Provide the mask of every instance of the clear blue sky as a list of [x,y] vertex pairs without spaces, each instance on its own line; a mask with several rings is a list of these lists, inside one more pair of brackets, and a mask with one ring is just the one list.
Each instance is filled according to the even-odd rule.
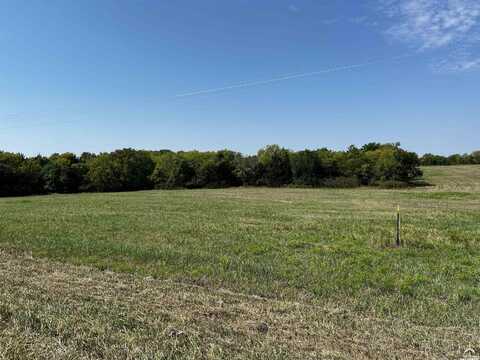
[[[477,0],[370,0],[366,1],[350,0],[261,0],[189,0],[162,1],[130,0],[2,0],[0,6],[0,149],[30,154],[60,152],[107,151],[122,147],[212,150],[226,148],[250,153],[267,144],[276,143],[292,149],[327,147],[339,149],[372,141],[398,141],[411,150],[436,153],[469,152],[479,148],[480,118],[480,6]],[[264,83],[260,81],[325,70],[320,73]],[[241,83],[247,85],[220,90]],[[203,90],[207,92],[181,96]]]

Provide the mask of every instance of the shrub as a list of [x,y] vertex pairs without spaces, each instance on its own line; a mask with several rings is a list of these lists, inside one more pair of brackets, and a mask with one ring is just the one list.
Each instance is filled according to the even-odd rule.
[[379,181],[374,184],[376,186],[386,189],[398,189],[407,188],[412,186],[413,185],[407,182],[392,180],[386,180],[384,181]]
[[354,177],[338,177],[334,178],[327,178],[321,181],[320,186],[330,188],[352,188],[359,187],[361,184],[358,178]]

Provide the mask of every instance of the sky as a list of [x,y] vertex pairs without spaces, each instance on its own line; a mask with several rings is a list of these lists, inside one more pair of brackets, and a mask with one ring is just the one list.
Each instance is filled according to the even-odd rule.
[[480,2],[476,0],[187,0],[164,1],[143,0],[0,0],[0,149],[32,155],[71,151],[75,153],[109,151],[120,148],[190,150],[217,150],[226,148],[249,154],[268,144],[278,144],[294,150],[323,148],[341,149],[370,142],[401,142],[403,147],[422,154],[429,152],[444,154],[470,152],[480,148]]

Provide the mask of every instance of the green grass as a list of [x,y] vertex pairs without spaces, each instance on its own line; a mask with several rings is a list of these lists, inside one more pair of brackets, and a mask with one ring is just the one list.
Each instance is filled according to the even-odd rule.
[[425,177],[431,183],[436,185],[436,190],[454,191],[457,189],[461,191],[473,191],[480,192],[480,165],[469,165],[467,166],[463,165],[461,166],[441,166],[427,167],[423,168]]
[[[356,189],[287,189],[246,188],[211,190],[153,191],[129,193],[64,195],[0,199],[0,248],[31,252],[33,256],[78,265],[87,265],[103,270],[132,273],[215,289],[224,288],[245,294],[262,296],[273,301],[295,302],[311,306],[333,304],[361,316],[406,321],[411,326],[425,326],[435,328],[455,327],[461,334],[478,333],[478,315],[480,307],[480,166],[425,168],[426,180],[438,186],[404,190]],[[400,249],[393,247],[396,204],[402,208],[403,238],[407,246]]]
[[164,359],[188,360],[207,359],[243,360],[250,359],[380,359],[459,358],[465,348],[478,341],[478,330],[467,326],[455,327],[427,327],[408,322],[400,318],[383,318],[371,314],[367,315],[338,303],[309,304],[305,302],[293,302],[247,296],[236,292],[214,290],[207,288],[116,273],[99,271],[88,267],[71,266],[0,251],[0,359],[137,359],[141,360]]

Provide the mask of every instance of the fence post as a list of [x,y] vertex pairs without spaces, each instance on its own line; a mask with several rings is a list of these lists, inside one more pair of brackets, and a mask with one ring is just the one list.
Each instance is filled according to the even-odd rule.
[[400,207],[398,204],[397,209],[396,228],[396,244],[399,248],[401,245],[401,222],[400,211]]

